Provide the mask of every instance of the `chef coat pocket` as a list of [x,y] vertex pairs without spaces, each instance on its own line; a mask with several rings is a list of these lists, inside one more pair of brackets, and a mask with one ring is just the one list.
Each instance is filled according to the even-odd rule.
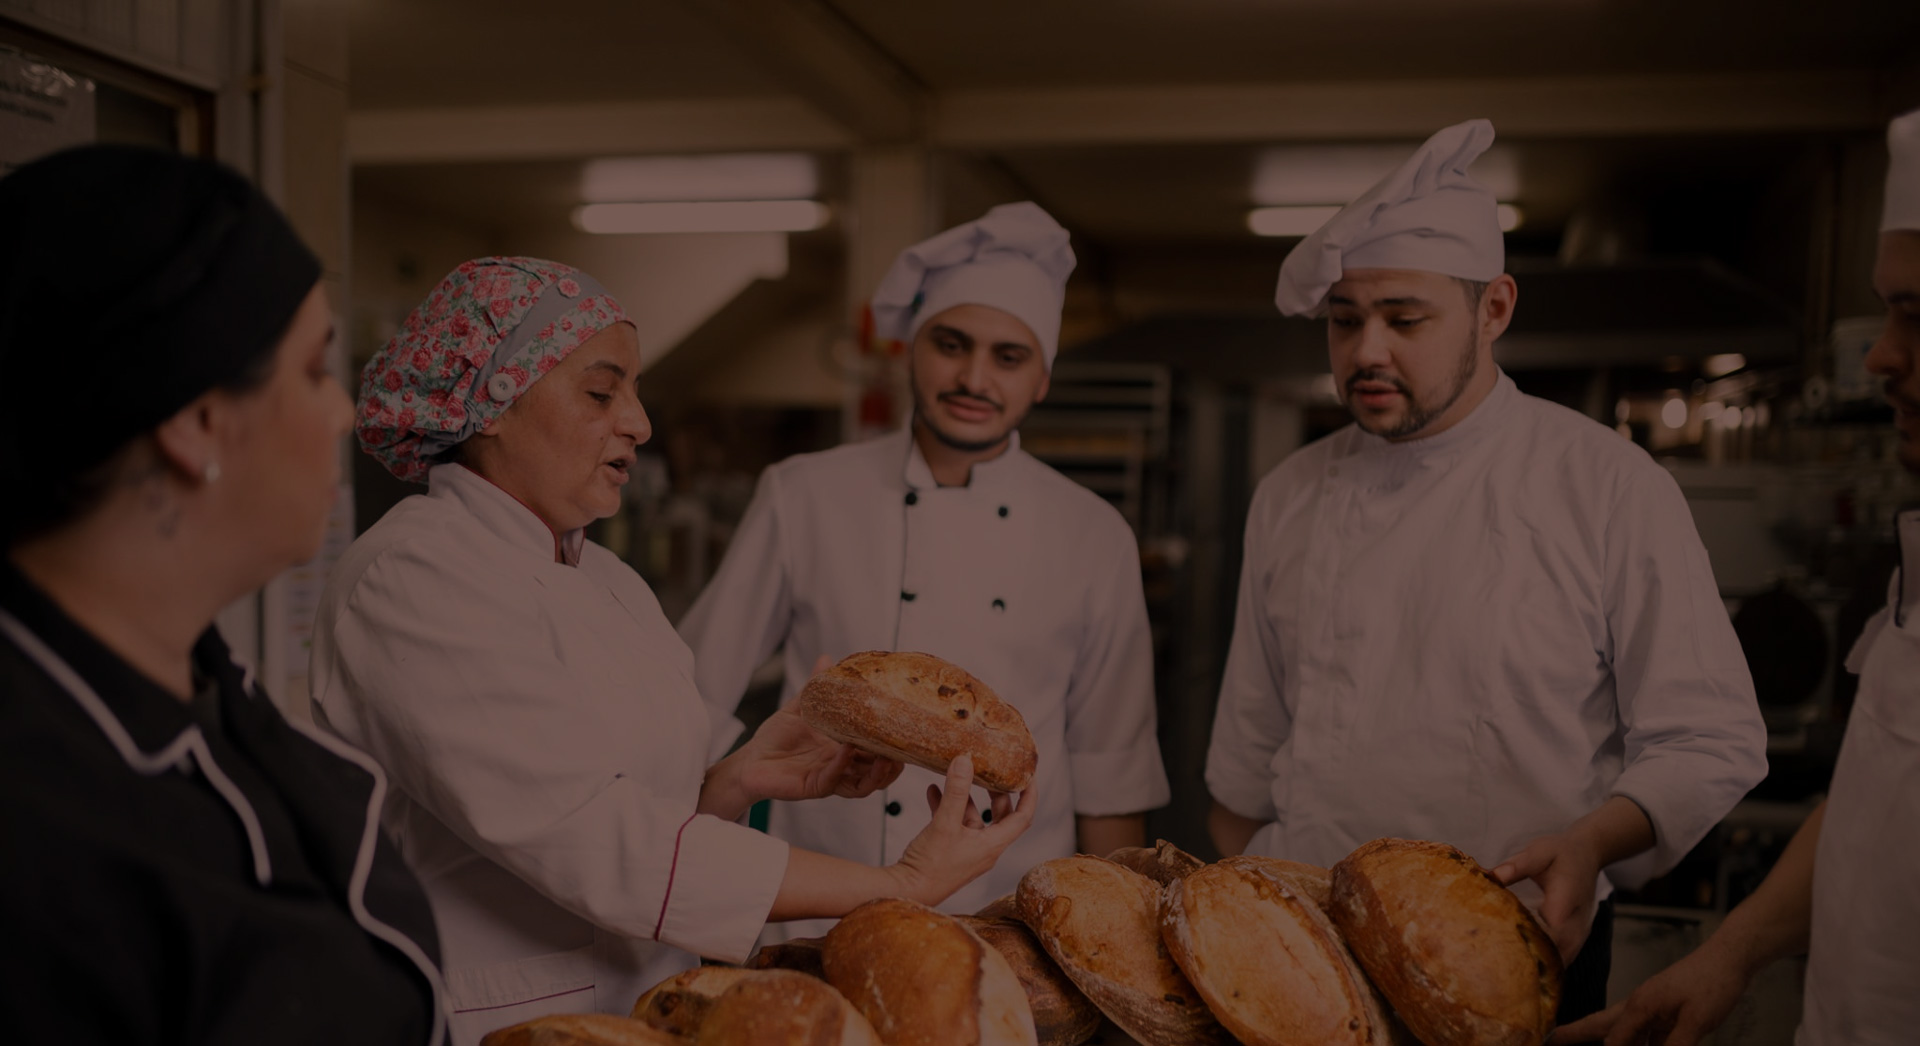
[[452,1046],[474,1046],[487,1033],[547,1015],[595,1012],[597,977],[600,971],[593,946],[580,949],[479,967],[446,971],[446,981]]

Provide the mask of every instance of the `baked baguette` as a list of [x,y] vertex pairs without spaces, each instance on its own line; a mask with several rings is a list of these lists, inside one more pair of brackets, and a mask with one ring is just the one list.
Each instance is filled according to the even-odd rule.
[[1078,1046],[1091,1038],[1098,1029],[1102,1019],[1101,1012],[1066,976],[1047,954],[1027,927],[1012,918],[985,918],[958,915],[958,920],[1005,957],[1025,992],[1040,1046]]
[[480,1046],[686,1046],[685,1040],[636,1020],[603,1014],[565,1014],[545,1016],[488,1033],[481,1040]]
[[755,970],[713,1001],[693,1040],[700,1046],[882,1046],[882,1042],[869,1022],[838,991],[820,979],[789,970]]
[[866,1016],[887,1046],[1037,1046],[1037,1037],[1025,990],[1003,955],[956,919],[906,899],[881,899],[856,907],[827,933],[823,959],[827,980]]
[[794,708],[814,729],[845,744],[944,774],[954,757],[970,751],[974,762],[974,784],[1001,792],[1021,791],[1031,783],[1037,760],[1035,745],[1020,712],[963,669],[938,658],[920,653],[863,652],[851,655],[808,681],[798,695]]
[[1250,868],[1281,882],[1297,893],[1308,897],[1324,911],[1329,905],[1331,892],[1331,873],[1326,869],[1311,865],[1282,859],[1249,855],[1241,855],[1222,859],[1221,863]]
[[638,999],[629,1014],[632,1018],[674,1035],[691,1036],[704,1020],[712,1005],[723,993],[747,977],[752,971],[725,965],[702,965],[683,972],[657,984]]
[[824,969],[822,963],[824,938],[796,938],[783,942],[762,947],[749,959],[747,966],[752,969],[774,969],[791,970],[824,979]]
[[1385,1046],[1392,1041],[1392,1026],[1384,1006],[1319,904],[1281,879],[1264,873],[1256,864],[1228,860],[1200,869],[1166,888],[1160,926],[1170,954],[1226,1029],[1246,1046]]
[[1163,886],[1171,883],[1205,866],[1204,862],[1165,840],[1158,840],[1153,848],[1139,847],[1123,848],[1107,855],[1107,859],[1147,876]]
[[1560,997],[1562,965],[1556,948],[1525,906],[1471,857],[1446,844],[1388,838],[1364,844],[1333,867],[1330,914],[1357,959],[1411,1031],[1429,1046],[1540,1046],[1553,1027]]
[[1169,954],[1159,929],[1160,889],[1151,879],[1105,859],[1082,855],[1043,862],[1026,872],[1015,892],[1022,920],[1075,985],[1117,1026],[1147,1046],[1193,1046],[1230,1043],[1229,1037]]

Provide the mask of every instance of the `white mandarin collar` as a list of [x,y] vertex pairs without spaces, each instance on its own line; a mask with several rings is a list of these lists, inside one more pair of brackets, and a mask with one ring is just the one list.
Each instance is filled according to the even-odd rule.
[[[1017,430],[1010,433],[1008,446],[995,458],[973,464],[967,489],[982,490],[998,489],[1011,481],[1013,473],[1010,462],[1020,449],[1020,436]],[[910,424],[894,437],[904,441],[904,478],[909,490],[929,490],[939,487],[920,448]]]
[[1353,445],[1355,454],[1379,455],[1396,460],[1405,460],[1425,465],[1450,453],[1472,445],[1499,429],[1515,415],[1513,409],[1521,395],[1512,379],[1501,369],[1495,385],[1481,402],[1460,422],[1438,435],[1401,442],[1394,442],[1355,427],[1356,441]]
[[[554,549],[554,533],[536,513],[516,497],[465,465],[445,464],[432,467],[428,475],[429,496],[456,501],[494,533],[509,543],[550,558]],[[562,561],[569,566],[578,566],[584,545],[584,528],[576,528],[560,536]]]

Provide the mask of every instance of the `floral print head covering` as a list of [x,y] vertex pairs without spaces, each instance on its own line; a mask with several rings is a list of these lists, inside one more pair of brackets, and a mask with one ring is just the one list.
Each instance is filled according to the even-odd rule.
[[362,448],[400,479],[421,483],[440,457],[497,417],[580,344],[616,323],[631,322],[617,301],[588,275],[561,263],[525,257],[491,257],[462,262],[409,315],[399,331],[363,370],[355,430]]

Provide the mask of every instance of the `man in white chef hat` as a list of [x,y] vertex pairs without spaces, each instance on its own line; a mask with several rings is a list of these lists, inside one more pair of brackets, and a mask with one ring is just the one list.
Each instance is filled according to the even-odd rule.
[[[1802,1022],[1796,1046],[1912,1043],[1920,1033],[1920,510],[1907,510],[1896,521],[1902,563],[1890,585],[1888,605],[1870,620],[1845,664],[1860,680],[1829,795],[1800,828],[1764,882],[1695,952],[1641,986],[1621,1005],[1556,1032],[1553,1042],[1570,1044],[1601,1039],[1611,1046],[1645,1042],[1692,1046],[1724,1021],[1756,974],[1779,958],[1807,953]],[[1873,282],[1888,311],[1885,329],[1865,359],[1868,370],[1882,380],[1899,435],[1898,454],[1906,469],[1920,475],[1920,110],[1893,120],[1887,135],[1891,157]]]
[[1602,424],[1519,391],[1494,362],[1493,345],[1512,319],[1519,291],[1505,267],[1495,199],[1466,169],[1494,140],[1492,124],[1477,120],[1440,130],[1401,166],[1296,246],[1282,267],[1276,301],[1287,315],[1325,315],[1332,371],[1355,423],[1293,454],[1261,482],[1249,510],[1238,609],[1207,762],[1214,839],[1225,853],[1250,852],[1329,866],[1368,840],[1388,836],[1448,842],[1475,857],[1536,908],[1569,967],[1562,1015],[1578,1016],[1604,1007],[1611,934],[1611,883],[1635,884],[1676,864],[1765,773],[1765,733],[1744,659],[1679,487],[1646,453]]
[[[1097,853],[1144,842],[1144,814],[1170,797],[1157,741],[1151,648],[1135,535],[1109,503],[1020,450],[1017,426],[1048,391],[1066,283],[1075,261],[1067,231],[1033,203],[1013,203],[901,253],[871,300],[878,334],[908,343],[914,408],[910,426],[887,437],[788,459],[766,470],[717,574],[679,627],[695,654],[699,689],[719,717],[733,714],[754,670],[776,650],[783,650],[784,701],[792,699],[820,659],[869,650],[920,651],[957,663],[1018,708],[1036,741],[1038,807],[1032,828],[1002,856],[996,868],[950,899],[945,910],[968,913],[1011,891],[1031,865],[1080,850]],[[797,845],[878,865],[892,862],[930,815],[919,797],[935,776],[910,766],[892,788],[866,799],[774,805],[768,829]],[[785,925],[787,937],[823,932],[816,922]]]

